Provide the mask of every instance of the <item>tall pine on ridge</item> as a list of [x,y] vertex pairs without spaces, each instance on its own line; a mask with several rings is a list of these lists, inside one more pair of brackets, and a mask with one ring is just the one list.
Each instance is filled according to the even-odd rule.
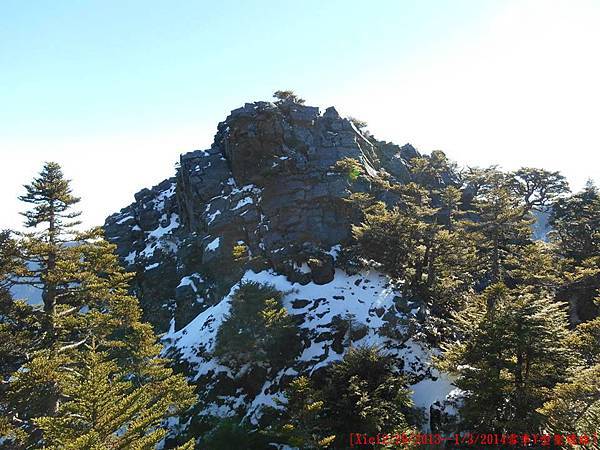
[[[65,243],[73,239],[73,228],[81,222],[75,220],[81,214],[70,209],[81,200],[73,195],[70,187],[69,180],[65,179],[59,165],[54,162],[46,162],[39,176],[29,184],[24,186],[26,190],[26,194],[18,198],[22,201],[35,206],[22,214],[26,217],[25,226],[36,231],[26,234],[25,254],[30,263],[34,263],[38,266],[32,275],[37,277],[39,285],[43,289],[42,298],[44,303],[45,321],[45,326],[49,339],[53,339],[55,314],[61,276],[58,267],[65,251]],[[42,231],[37,231],[40,226]]]
[[[47,163],[38,178],[26,186],[27,194],[21,199],[36,206],[25,213],[26,226],[32,229],[22,240],[22,253],[31,268],[19,281],[41,289],[44,303],[41,315],[42,330],[31,345],[31,353],[24,364],[10,378],[3,408],[21,433],[12,442],[14,448],[43,445],[58,448],[84,449],[91,448],[153,448],[167,433],[163,423],[167,418],[178,416],[194,403],[193,390],[181,375],[175,375],[160,356],[161,347],[150,325],[141,322],[141,312],[137,299],[128,294],[130,275],[119,265],[114,246],[105,241],[99,228],[82,233],[73,231],[77,214],[69,210],[77,202],[57,163]],[[102,408],[103,420],[98,419],[99,408],[90,402],[89,395],[99,397],[114,395],[110,405]],[[90,386],[90,379],[95,379],[97,384]]]

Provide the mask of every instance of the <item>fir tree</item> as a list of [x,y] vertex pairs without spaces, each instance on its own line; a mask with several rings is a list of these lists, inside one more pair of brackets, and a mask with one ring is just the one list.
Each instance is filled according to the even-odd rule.
[[323,409],[328,434],[335,435],[334,448],[343,448],[347,446],[349,434],[358,430],[365,434],[375,435],[383,430],[392,433],[408,431],[409,427],[406,416],[411,410],[412,404],[406,382],[394,360],[373,347],[350,348],[340,362],[334,364],[328,369],[326,381],[322,389]]
[[553,205],[549,223],[553,229],[551,236],[557,244],[561,255],[572,260],[575,264],[579,265],[587,259],[600,256],[600,194],[594,184],[588,183],[584,190],[569,197],[558,199]]
[[415,182],[423,187],[427,188],[432,196],[437,196],[444,187],[450,186],[447,181],[455,179],[456,165],[449,160],[443,151],[437,150],[433,150],[429,156],[423,156],[414,158],[410,160],[411,171]]
[[275,372],[296,356],[300,349],[300,341],[297,327],[292,317],[288,315],[281,302],[283,294],[270,285],[253,282],[247,282],[241,284],[232,297],[230,313],[218,330],[214,353],[224,364],[237,369],[243,368],[248,369],[252,366],[264,365]]
[[570,377],[566,382],[557,384],[553,389],[550,400],[538,411],[545,416],[549,430],[554,433],[576,433],[580,435],[595,433],[600,422],[600,373],[600,318],[596,318],[590,321],[579,324],[568,340],[569,349],[577,355],[579,360],[570,372]]
[[[151,383],[138,386],[130,380],[129,373],[121,371],[116,363],[108,358],[106,353],[97,351],[93,343],[91,348],[77,354],[76,361],[66,370],[58,366],[53,367],[61,384],[64,401],[60,403],[58,410],[51,416],[36,418],[35,422],[42,431],[45,448],[54,449],[153,449],[166,436],[167,431],[162,425],[164,419],[177,414],[191,405],[192,399],[190,388],[181,376],[170,376],[157,383]],[[178,394],[187,391],[184,402]],[[26,373],[19,377],[29,377]]]
[[464,227],[459,226],[457,206],[457,193],[453,190],[444,190],[449,220],[445,224],[440,223],[439,208],[433,208],[428,190],[414,183],[395,188],[400,197],[396,207],[389,210],[382,204],[377,204],[365,210],[363,223],[352,228],[361,257],[377,262],[382,270],[394,278],[403,282],[406,294],[415,295],[426,301],[442,314],[457,307],[462,304],[464,293],[469,290],[473,282],[473,275],[476,271],[474,242],[469,237]]
[[59,293],[61,276],[59,267],[65,251],[64,244],[72,239],[73,228],[80,223],[74,219],[81,214],[71,210],[72,206],[78,203],[80,199],[72,194],[69,180],[65,179],[60,166],[53,162],[46,162],[38,177],[25,187],[27,193],[19,199],[35,206],[22,214],[25,216],[25,226],[36,231],[27,234],[25,250],[26,258],[38,267],[31,273],[32,279],[37,279],[36,285],[42,288],[42,298],[44,303],[45,319],[45,325],[49,339],[53,338],[57,299]]
[[531,233],[530,226],[533,222],[533,218],[529,214],[527,209],[510,189],[510,178],[493,168],[473,171],[467,178],[475,192],[472,204],[474,217],[465,223],[468,230],[477,243],[480,263],[486,267],[486,275],[485,284],[493,284],[504,280],[506,273],[506,260],[517,255],[522,248],[531,243],[530,237]]
[[[35,309],[24,301],[13,299],[9,289],[14,285],[19,274],[23,274],[26,270],[18,244],[8,230],[0,232],[0,372],[3,382],[7,381],[11,374],[21,366],[27,359],[29,354],[34,350],[36,337],[39,335],[40,315]],[[4,392],[4,382],[0,387],[0,393]]]
[[[28,445],[38,445],[43,436],[36,426],[62,414],[62,406],[71,399],[70,385],[75,382],[69,378],[80,366],[89,346],[106,356],[108,365],[116,366],[133,386],[155,393],[157,401],[163,396],[172,400],[173,406],[189,404],[193,396],[183,379],[174,377],[165,360],[159,357],[161,348],[150,325],[141,322],[141,312],[137,299],[128,294],[130,275],[123,270],[114,251],[115,246],[105,241],[99,228],[83,233],[74,233],[71,228],[75,224],[64,222],[75,217],[67,208],[78,201],[71,193],[68,181],[64,180],[58,166],[51,163],[46,165],[40,177],[29,186],[26,200],[37,204],[34,209],[26,213],[27,224],[35,230],[25,235],[21,243],[24,258],[35,263],[36,267],[19,277],[20,281],[42,289],[44,302],[43,310],[39,312],[44,330],[31,342],[26,361],[10,378],[3,408],[13,424],[28,435]],[[26,311],[24,320],[31,322],[37,317],[34,311]],[[12,302],[10,308],[22,308],[19,303]],[[65,434],[64,439],[70,440],[69,434]],[[46,421],[36,421],[44,416]]]
[[314,386],[312,381],[308,377],[302,376],[291,382],[284,392],[285,402],[278,401],[279,406],[283,407],[285,411],[284,416],[281,421],[281,434],[284,441],[289,444],[303,449],[328,448],[337,437],[327,430],[327,418],[324,409],[323,393]]
[[467,393],[460,412],[465,430],[487,432],[533,432],[541,430],[544,418],[535,410],[551,397],[550,390],[557,382],[564,381],[567,369],[572,362],[567,345],[568,330],[566,314],[561,304],[554,301],[547,293],[510,290],[500,283],[489,287],[483,294],[475,296],[466,309],[454,315],[455,324],[460,340],[447,344],[439,367],[455,376],[455,385]]
[[283,409],[280,413],[279,425],[283,442],[306,449],[327,448],[348,448],[350,434],[359,432],[369,435],[376,435],[384,430],[389,434],[411,432],[406,416],[412,412],[412,405],[406,383],[394,359],[384,354],[375,347],[349,348],[342,360],[329,366],[324,373],[319,376],[319,380],[312,380],[306,377],[300,377],[292,381],[285,391],[286,402],[279,402]]
[[[550,397],[539,411],[545,418],[548,431],[557,434],[572,434],[592,436],[597,430],[600,419],[600,389],[598,381],[600,377],[600,363],[594,366],[576,371],[566,382],[557,384],[553,389]],[[597,449],[599,447],[588,447]]]

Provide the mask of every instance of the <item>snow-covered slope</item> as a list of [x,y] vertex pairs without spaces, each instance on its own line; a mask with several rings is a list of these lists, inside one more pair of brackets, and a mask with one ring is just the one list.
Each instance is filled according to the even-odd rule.
[[[240,284],[235,285],[228,296],[200,314],[185,327],[177,332],[171,331],[165,335],[164,342],[168,347],[167,352],[176,352],[179,358],[189,363],[193,379],[219,395],[204,399],[206,407],[201,413],[225,416],[235,414],[243,415],[255,421],[260,417],[264,406],[275,406],[274,399],[280,398],[286,380],[298,375],[308,375],[340,359],[350,346],[377,345],[385,352],[403,362],[404,370],[412,385],[414,405],[423,409],[427,429],[430,408],[435,402],[444,403],[448,395],[455,389],[450,380],[431,366],[431,352],[426,344],[420,343],[414,333],[419,329],[416,317],[420,306],[403,300],[387,276],[375,271],[349,275],[337,268],[333,281],[325,285],[292,283],[284,276],[269,270],[258,273],[248,270],[240,282],[251,281],[270,284],[284,293],[283,303],[289,314],[301,318],[301,328],[305,337],[304,347],[300,355],[291,365],[265,381],[259,394],[251,398],[239,390],[227,392],[227,386],[233,386],[237,375],[212,356],[218,329],[227,316],[230,309],[231,296]],[[343,321],[348,327],[339,327]]]

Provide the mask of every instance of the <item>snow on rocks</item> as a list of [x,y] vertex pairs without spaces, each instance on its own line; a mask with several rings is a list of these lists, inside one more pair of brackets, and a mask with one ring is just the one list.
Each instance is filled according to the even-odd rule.
[[217,237],[210,242],[208,244],[206,248],[209,251],[214,251],[219,247],[220,243],[220,239],[221,238]]
[[[311,282],[305,285],[290,282],[287,277],[268,270],[257,273],[250,270],[245,273],[241,281],[232,288],[229,294],[218,303],[206,309],[181,330],[167,334],[164,339],[168,351],[174,351],[192,367],[193,379],[215,386],[219,377],[235,378],[231,371],[212,356],[218,329],[229,313],[231,298],[240,283],[248,281],[271,284],[284,294],[283,303],[289,314],[302,317],[300,328],[305,338],[305,346],[292,364],[267,380],[258,394],[241,404],[239,396],[223,396],[206,405],[208,411],[222,413],[226,415],[242,412],[254,422],[259,419],[265,406],[275,406],[274,399],[281,398],[284,378],[301,374],[309,375],[343,358],[345,351],[351,346],[376,345],[388,354],[404,361],[404,371],[413,382],[413,399],[416,406],[423,409],[427,420],[429,416],[429,408],[436,402],[442,402],[454,388],[449,379],[431,367],[431,352],[425,345],[410,338],[407,325],[417,309],[413,308],[407,313],[399,313],[396,304],[399,298],[398,293],[388,277],[377,271],[366,271],[350,276],[340,269],[336,269],[334,278],[329,284],[319,285]],[[402,316],[400,321],[389,320],[391,315]],[[337,326],[342,322],[348,324],[346,328]]]

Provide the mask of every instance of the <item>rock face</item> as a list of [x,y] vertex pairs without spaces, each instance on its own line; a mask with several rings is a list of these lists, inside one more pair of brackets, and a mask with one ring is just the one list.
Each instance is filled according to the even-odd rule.
[[[334,277],[333,259],[327,252],[331,247],[347,240],[355,213],[345,200],[352,192],[369,192],[385,200],[374,186],[377,179],[401,182],[411,181],[410,159],[420,155],[409,143],[403,147],[379,141],[359,130],[330,106],[322,115],[318,108],[287,101],[276,104],[265,102],[249,103],[235,110],[220,124],[212,148],[183,154],[176,176],[136,194],[134,203],[108,218],[105,224],[107,238],[117,244],[119,254],[129,269],[136,272],[135,289],[142,302],[146,316],[160,331],[167,331],[173,319],[174,329],[180,329],[206,308],[219,301],[240,278],[248,266],[257,270],[271,268],[295,281],[325,284]],[[336,162],[350,157],[358,163],[364,175],[356,178],[336,168]],[[236,246],[248,255],[242,264],[234,256]]]
[[[249,103],[234,111],[220,124],[211,148],[182,154],[176,176],[136,194],[134,203],[108,218],[105,224],[106,237],[115,244],[124,265],[137,274],[133,285],[146,317],[163,335],[166,350],[201,388],[200,410],[193,416],[234,414],[260,421],[263,409],[279,397],[289,380],[301,374],[310,375],[340,359],[350,345],[379,344],[402,359],[413,388],[415,404],[422,408],[426,420],[434,403],[438,417],[454,388],[449,380],[430,366],[430,348],[417,342],[419,318],[429,315],[424,305],[402,298],[385,275],[357,270],[351,276],[339,268],[337,255],[340,248],[350,237],[351,227],[361,216],[346,199],[353,193],[362,192],[388,203],[395,200],[386,183],[405,183],[412,180],[410,160],[421,155],[409,144],[402,147],[379,141],[357,129],[351,121],[341,117],[332,106],[322,113],[317,108],[286,101],[275,104],[265,102]],[[302,349],[295,359],[281,370],[264,369],[260,373],[236,374],[213,354],[217,331],[229,312],[231,295],[242,280],[268,282],[284,293],[283,305],[301,329]]]

